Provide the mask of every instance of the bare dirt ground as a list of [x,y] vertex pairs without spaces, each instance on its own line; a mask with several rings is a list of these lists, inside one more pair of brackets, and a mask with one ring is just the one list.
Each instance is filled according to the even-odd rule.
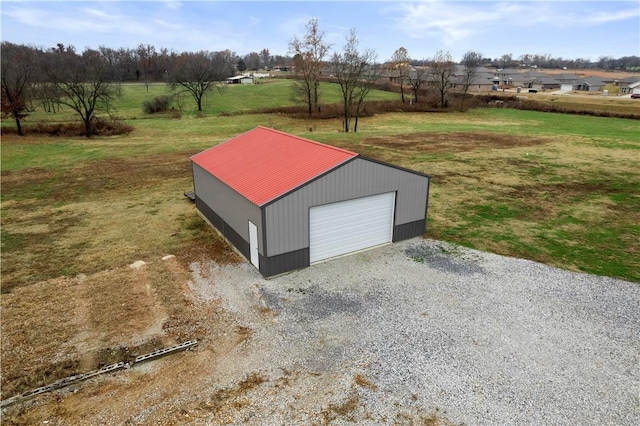
[[[58,369],[66,371],[87,372],[98,366],[124,360],[189,339],[199,339],[197,350],[181,353],[125,371],[96,379],[10,407],[3,414],[3,424],[32,424],[46,421],[51,424],[123,424],[136,421],[131,415],[164,404],[168,408],[150,419],[148,424],[177,424],[188,414],[189,405],[204,398],[204,388],[210,388],[215,381],[218,360],[245,340],[251,331],[235,325],[227,316],[217,300],[204,301],[194,297],[188,286],[190,274],[187,265],[176,258],[164,260],[157,258],[138,268],[125,266],[87,276],[55,279],[16,289],[12,293],[3,295],[3,398],[36,382],[24,383],[27,378],[58,377]],[[245,387],[252,385],[249,379],[240,386]],[[114,294],[111,290],[115,285],[119,289]],[[229,398],[236,392],[229,389]]]
[[374,138],[368,138],[362,141],[362,144],[423,153],[447,153],[473,151],[479,149],[507,149],[523,147],[531,147],[548,143],[551,139],[516,137],[512,135],[504,135],[476,132],[430,132],[428,133],[416,133],[409,135],[402,135],[392,140],[386,137]]
[[558,74],[575,74],[581,77],[588,77],[590,76],[608,78],[621,79],[640,74],[637,72],[624,72],[616,71],[594,70],[573,70],[551,69],[542,69],[542,71],[551,75]]
[[[245,346],[253,333],[253,325],[259,328],[277,323],[277,313],[265,306],[250,304],[238,297],[242,292],[229,287],[237,277],[225,275],[229,270],[210,262],[196,263],[204,266],[188,267],[183,259],[174,258],[167,260],[152,260],[138,268],[124,267],[71,279],[56,279],[17,289],[3,300],[5,316],[14,319],[21,317],[25,322],[3,325],[3,363],[16,377],[3,377],[14,388],[27,369],[38,369],[45,375],[58,364],[71,365],[80,372],[92,369],[100,355],[103,361],[132,356],[175,343],[178,337],[200,339],[196,348],[105,375],[18,403],[3,410],[3,424],[12,425],[36,424],[58,425],[133,424],[156,425],[195,424],[260,424],[261,393],[256,389],[268,379],[264,372],[245,367]],[[308,410],[309,424],[327,424],[348,420],[360,405],[355,388],[377,390],[376,385],[363,375],[354,374],[346,395],[332,395],[339,403],[326,402],[327,396],[318,397],[317,390],[334,388],[336,378],[330,374],[289,370],[285,368],[266,388],[270,399],[279,392],[293,393],[296,400],[280,410],[296,409],[298,419]],[[157,291],[159,274],[167,274],[176,285],[172,290],[181,293],[183,308],[179,315],[168,315],[172,308],[166,305]],[[399,414],[393,424],[450,425],[445,417],[436,411],[426,412],[418,410],[417,414]],[[108,297],[106,287],[117,281],[125,282],[119,295]],[[51,294],[51,287],[57,288],[55,300],[37,300],[38,294]],[[35,342],[22,332],[37,331],[39,338]],[[256,273],[248,274],[241,269],[240,274],[245,280]],[[119,345],[105,351],[104,344]],[[255,405],[255,417],[247,416]],[[5,387],[3,394],[9,394],[13,388]],[[47,307],[39,311],[35,306]]]

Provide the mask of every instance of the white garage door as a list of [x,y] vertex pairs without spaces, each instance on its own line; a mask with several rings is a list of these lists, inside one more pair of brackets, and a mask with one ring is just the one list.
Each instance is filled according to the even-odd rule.
[[382,194],[314,207],[310,208],[310,263],[314,262],[386,243],[392,242],[395,198],[395,192]]

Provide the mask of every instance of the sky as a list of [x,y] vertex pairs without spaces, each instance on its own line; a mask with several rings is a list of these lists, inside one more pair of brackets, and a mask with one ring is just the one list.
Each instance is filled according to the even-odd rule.
[[60,43],[74,46],[77,51],[103,46],[113,48],[135,48],[141,44],[182,52],[230,50],[241,56],[267,48],[272,55],[288,55],[288,44],[294,36],[303,38],[309,19],[316,19],[326,42],[336,51],[341,50],[351,29],[355,30],[360,48],[374,50],[380,62],[390,59],[397,48],[404,47],[412,59],[430,59],[439,51],[449,52],[457,62],[468,51],[480,52],[485,58],[498,58],[507,53],[516,58],[524,54],[548,54],[555,58],[597,60],[601,57],[640,56],[640,1],[495,1],[483,0],[467,1],[445,0],[399,1],[94,1],[22,1],[0,0],[2,41],[48,48]]

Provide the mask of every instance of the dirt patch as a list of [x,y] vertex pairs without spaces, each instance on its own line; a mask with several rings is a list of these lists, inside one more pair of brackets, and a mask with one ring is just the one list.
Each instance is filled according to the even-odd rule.
[[624,78],[637,75],[637,73],[633,72],[616,71],[594,70],[576,70],[548,69],[544,69],[543,72],[551,75],[562,74],[566,74],[570,73],[575,75],[579,78],[594,77],[600,77],[616,79],[624,79]]
[[[93,424],[169,424],[188,423],[197,418],[212,418],[221,423],[251,402],[247,396],[266,380],[260,372],[248,372],[231,385],[217,386],[219,362],[223,359],[236,359],[233,351],[252,337],[252,329],[236,321],[225,311],[218,297],[204,298],[191,291],[189,283],[192,278],[191,263],[208,253],[205,248],[186,250],[193,258],[181,254],[148,261],[137,270],[126,265],[87,276],[51,280],[16,289],[2,298],[2,399],[71,375],[89,371],[109,363],[129,361],[136,356],[191,339],[200,341],[194,349],[137,366],[130,370],[102,376],[10,407],[3,412],[3,424],[79,424],[87,421]],[[223,263],[238,263],[238,256],[232,251],[221,249]],[[274,312],[258,315],[268,321],[274,320]],[[207,275],[208,285],[215,285],[217,277]]]
[[104,159],[88,162],[69,170],[56,173],[45,169],[25,169],[17,171],[10,171],[2,174],[2,186],[7,188],[20,199],[25,198],[31,198],[46,199],[52,202],[67,202],[90,199],[111,191],[115,193],[136,190],[142,191],[160,181],[183,178],[191,173],[188,153],[168,153],[160,155],[154,155],[137,158],[116,158]]
[[1,171],[1,180],[2,186],[15,187],[28,187],[41,182],[54,178],[56,174],[53,170],[41,168],[30,168],[17,171]]
[[366,138],[360,143],[370,145],[404,151],[415,151],[423,153],[450,153],[472,151],[483,149],[506,149],[541,145],[550,142],[548,139],[510,135],[504,135],[493,133],[471,132],[444,132],[440,133],[417,133],[396,135],[392,138],[382,137]]

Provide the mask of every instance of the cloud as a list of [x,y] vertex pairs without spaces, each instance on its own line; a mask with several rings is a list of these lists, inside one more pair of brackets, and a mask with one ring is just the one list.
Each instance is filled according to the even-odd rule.
[[631,19],[635,19],[637,20],[640,16],[640,9],[636,7],[637,8],[633,8],[611,12],[597,12],[585,17],[582,17],[578,22],[582,21],[587,25],[596,25],[617,22],[626,20]]
[[175,1],[169,0],[164,2],[165,5],[168,9],[175,10],[181,9],[183,5],[183,3],[179,1]]
[[476,36],[492,31],[503,31],[507,37],[509,32],[524,28],[548,26],[567,28],[579,28],[600,25],[632,19],[638,19],[640,12],[637,8],[619,8],[624,2],[587,2],[565,1],[558,2],[526,1],[496,2],[482,1],[470,2],[433,0],[394,4],[391,14],[395,16],[396,28],[409,37],[416,39],[436,39],[447,45],[454,45],[464,40],[473,40]]
[[[306,26],[312,18],[311,16],[299,16],[297,17],[288,19],[277,24],[277,28],[279,33],[289,36],[293,38],[294,35],[300,38],[306,33]],[[323,23],[319,22],[320,26]]]
[[482,31],[488,26],[493,26],[504,19],[505,14],[512,15],[521,11],[521,7],[509,4],[504,7],[497,7],[493,4],[485,3],[477,3],[471,4],[458,2],[426,1],[427,2],[409,3],[401,4],[397,11],[399,15],[396,21],[397,28],[410,37],[419,39],[436,37],[448,45],[454,44],[472,36],[475,32]]
[[34,8],[22,6],[13,6],[2,13],[11,17],[20,24],[37,29],[53,29],[58,30],[62,28],[68,32],[81,33],[89,31],[94,32],[127,31],[127,28],[132,25],[139,25],[139,22],[133,22],[126,16],[116,13],[95,8],[84,7],[69,9],[56,9]]

